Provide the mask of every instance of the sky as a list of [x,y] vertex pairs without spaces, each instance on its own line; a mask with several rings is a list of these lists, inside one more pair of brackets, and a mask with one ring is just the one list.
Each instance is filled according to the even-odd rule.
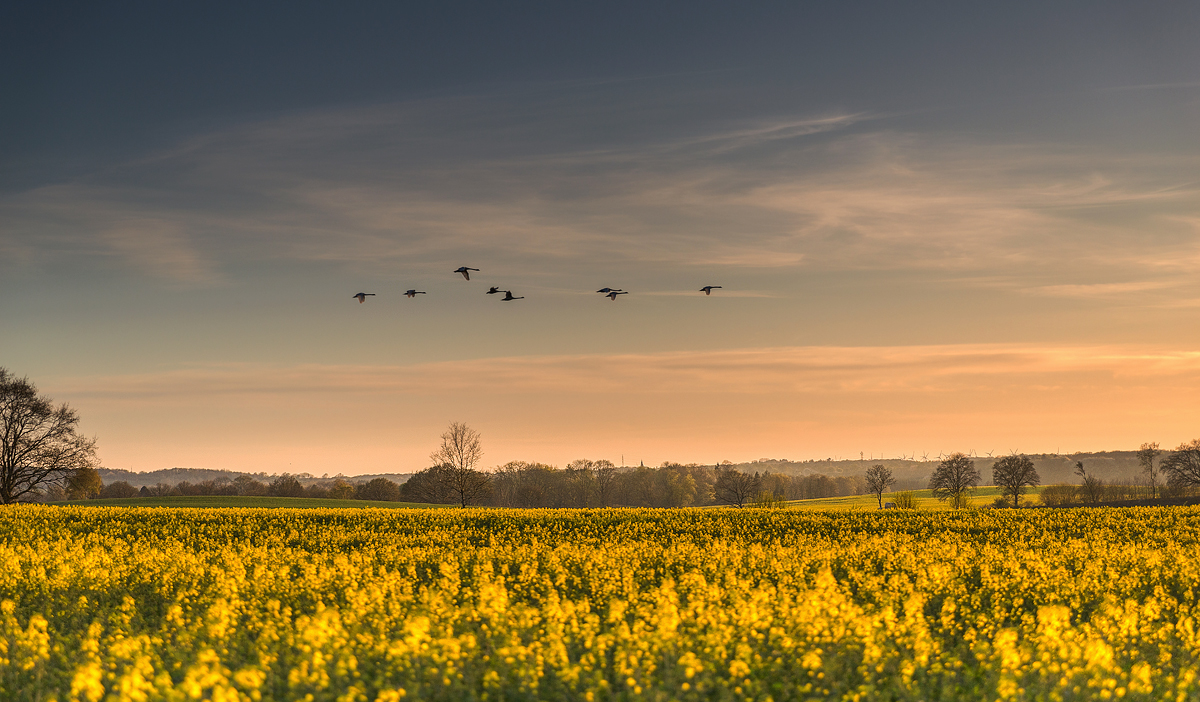
[[[935,455],[957,451],[1008,453],[1126,450],[1152,440],[1171,447],[1200,434],[1200,42],[1200,4],[1152,1],[987,3],[560,3],[4,3],[0,17],[0,365],[77,409],[106,466],[141,471],[178,467],[347,475],[421,470],[450,422],[464,422],[482,433],[485,468],[520,459],[561,465],[582,457],[626,464]],[[507,303],[484,293],[491,285],[525,298]],[[629,291],[614,301],[592,292],[604,286]],[[452,272],[461,265],[480,269],[468,282]]]

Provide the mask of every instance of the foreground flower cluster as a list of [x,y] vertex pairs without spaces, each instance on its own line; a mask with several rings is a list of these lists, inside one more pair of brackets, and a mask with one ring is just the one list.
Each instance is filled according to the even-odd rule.
[[1188,508],[941,512],[804,513],[781,510],[572,511],[192,510],[17,506],[0,511],[0,693],[5,700],[599,700],[770,700],[1195,699],[1199,694],[1200,641],[1195,618],[1200,586],[1200,510]]

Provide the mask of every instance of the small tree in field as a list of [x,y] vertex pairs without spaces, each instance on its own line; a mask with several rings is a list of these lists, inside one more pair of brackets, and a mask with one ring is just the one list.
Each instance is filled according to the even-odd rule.
[[1150,487],[1152,492],[1151,498],[1154,499],[1158,498],[1157,489],[1159,481],[1158,467],[1155,466],[1154,461],[1162,452],[1157,442],[1151,443],[1143,443],[1136,454],[1139,463]]
[[67,479],[65,486],[65,492],[67,499],[74,500],[92,499],[100,494],[103,486],[98,472],[94,467],[86,466],[78,469]]
[[902,510],[917,510],[917,506],[915,494],[911,491],[902,491],[895,494],[893,498],[894,508]]
[[1002,494],[1005,498],[1011,497],[1013,508],[1019,507],[1020,496],[1025,492],[1026,487],[1033,487],[1040,484],[1040,477],[1037,472],[1032,461],[1028,457],[1021,455],[1012,455],[1001,458],[993,464],[993,483],[1001,488]]
[[355,486],[348,481],[341,477],[337,477],[329,489],[329,497],[333,499],[353,499],[355,492]]
[[740,508],[753,499],[761,489],[761,477],[756,473],[752,475],[737,470],[731,466],[719,466],[714,486],[714,496],[717,501],[724,504],[734,505]]
[[934,497],[944,501],[949,500],[952,506],[957,509],[965,508],[968,504],[968,492],[980,482],[980,476],[971,459],[962,453],[955,453],[946,457],[935,470],[929,485]]
[[895,481],[891,470],[881,464],[877,464],[868,469],[866,473],[866,478],[868,490],[877,497],[880,509],[883,509],[882,495]]
[[475,468],[481,459],[483,454],[479,433],[462,423],[454,422],[441,437],[442,443],[439,449],[430,455],[433,465],[441,467],[440,479],[451,494],[455,496],[462,507],[479,501],[491,493],[490,476]]
[[1074,473],[1082,478],[1082,483],[1079,490],[1079,493],[1086,503],[1095,505],[1103,500],[1105,488],[1104,481],[1096,476],[1087,472],[1081,460],[1077,461]]

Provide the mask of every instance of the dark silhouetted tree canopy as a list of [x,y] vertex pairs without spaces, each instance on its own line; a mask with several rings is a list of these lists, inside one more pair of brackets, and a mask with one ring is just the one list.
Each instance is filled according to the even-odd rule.
[[4,368],[0,368],[0,503],[10,503],[34,499],[52,485],[63,486],[78,470],[96,467],[95,440],[80,435],[77,430],[79,419],[77,413],[64,403],[56,406],[51,398],[39,394],[35,386],[26,378],[17,378]]
[[979,474],[970,458],[963,453],[954,453],[942,460],[932,476],[929,485],[934,497],[940,500],[949,500],[955,508],[961,508],[967,505],[967,493],[981,481]]

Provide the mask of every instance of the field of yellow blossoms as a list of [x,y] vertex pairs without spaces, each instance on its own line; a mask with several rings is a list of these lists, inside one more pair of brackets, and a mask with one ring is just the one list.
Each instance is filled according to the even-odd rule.
[[12,506],[0,510],[0,698],[7,700],[804,700],[1050,700],[1095,699],[1180,700],[1200,698],[1197,598],[1200,593],[1200,509],[1182,508],[817,513],[782,510],[597,510],[593,511],[157,509]]

